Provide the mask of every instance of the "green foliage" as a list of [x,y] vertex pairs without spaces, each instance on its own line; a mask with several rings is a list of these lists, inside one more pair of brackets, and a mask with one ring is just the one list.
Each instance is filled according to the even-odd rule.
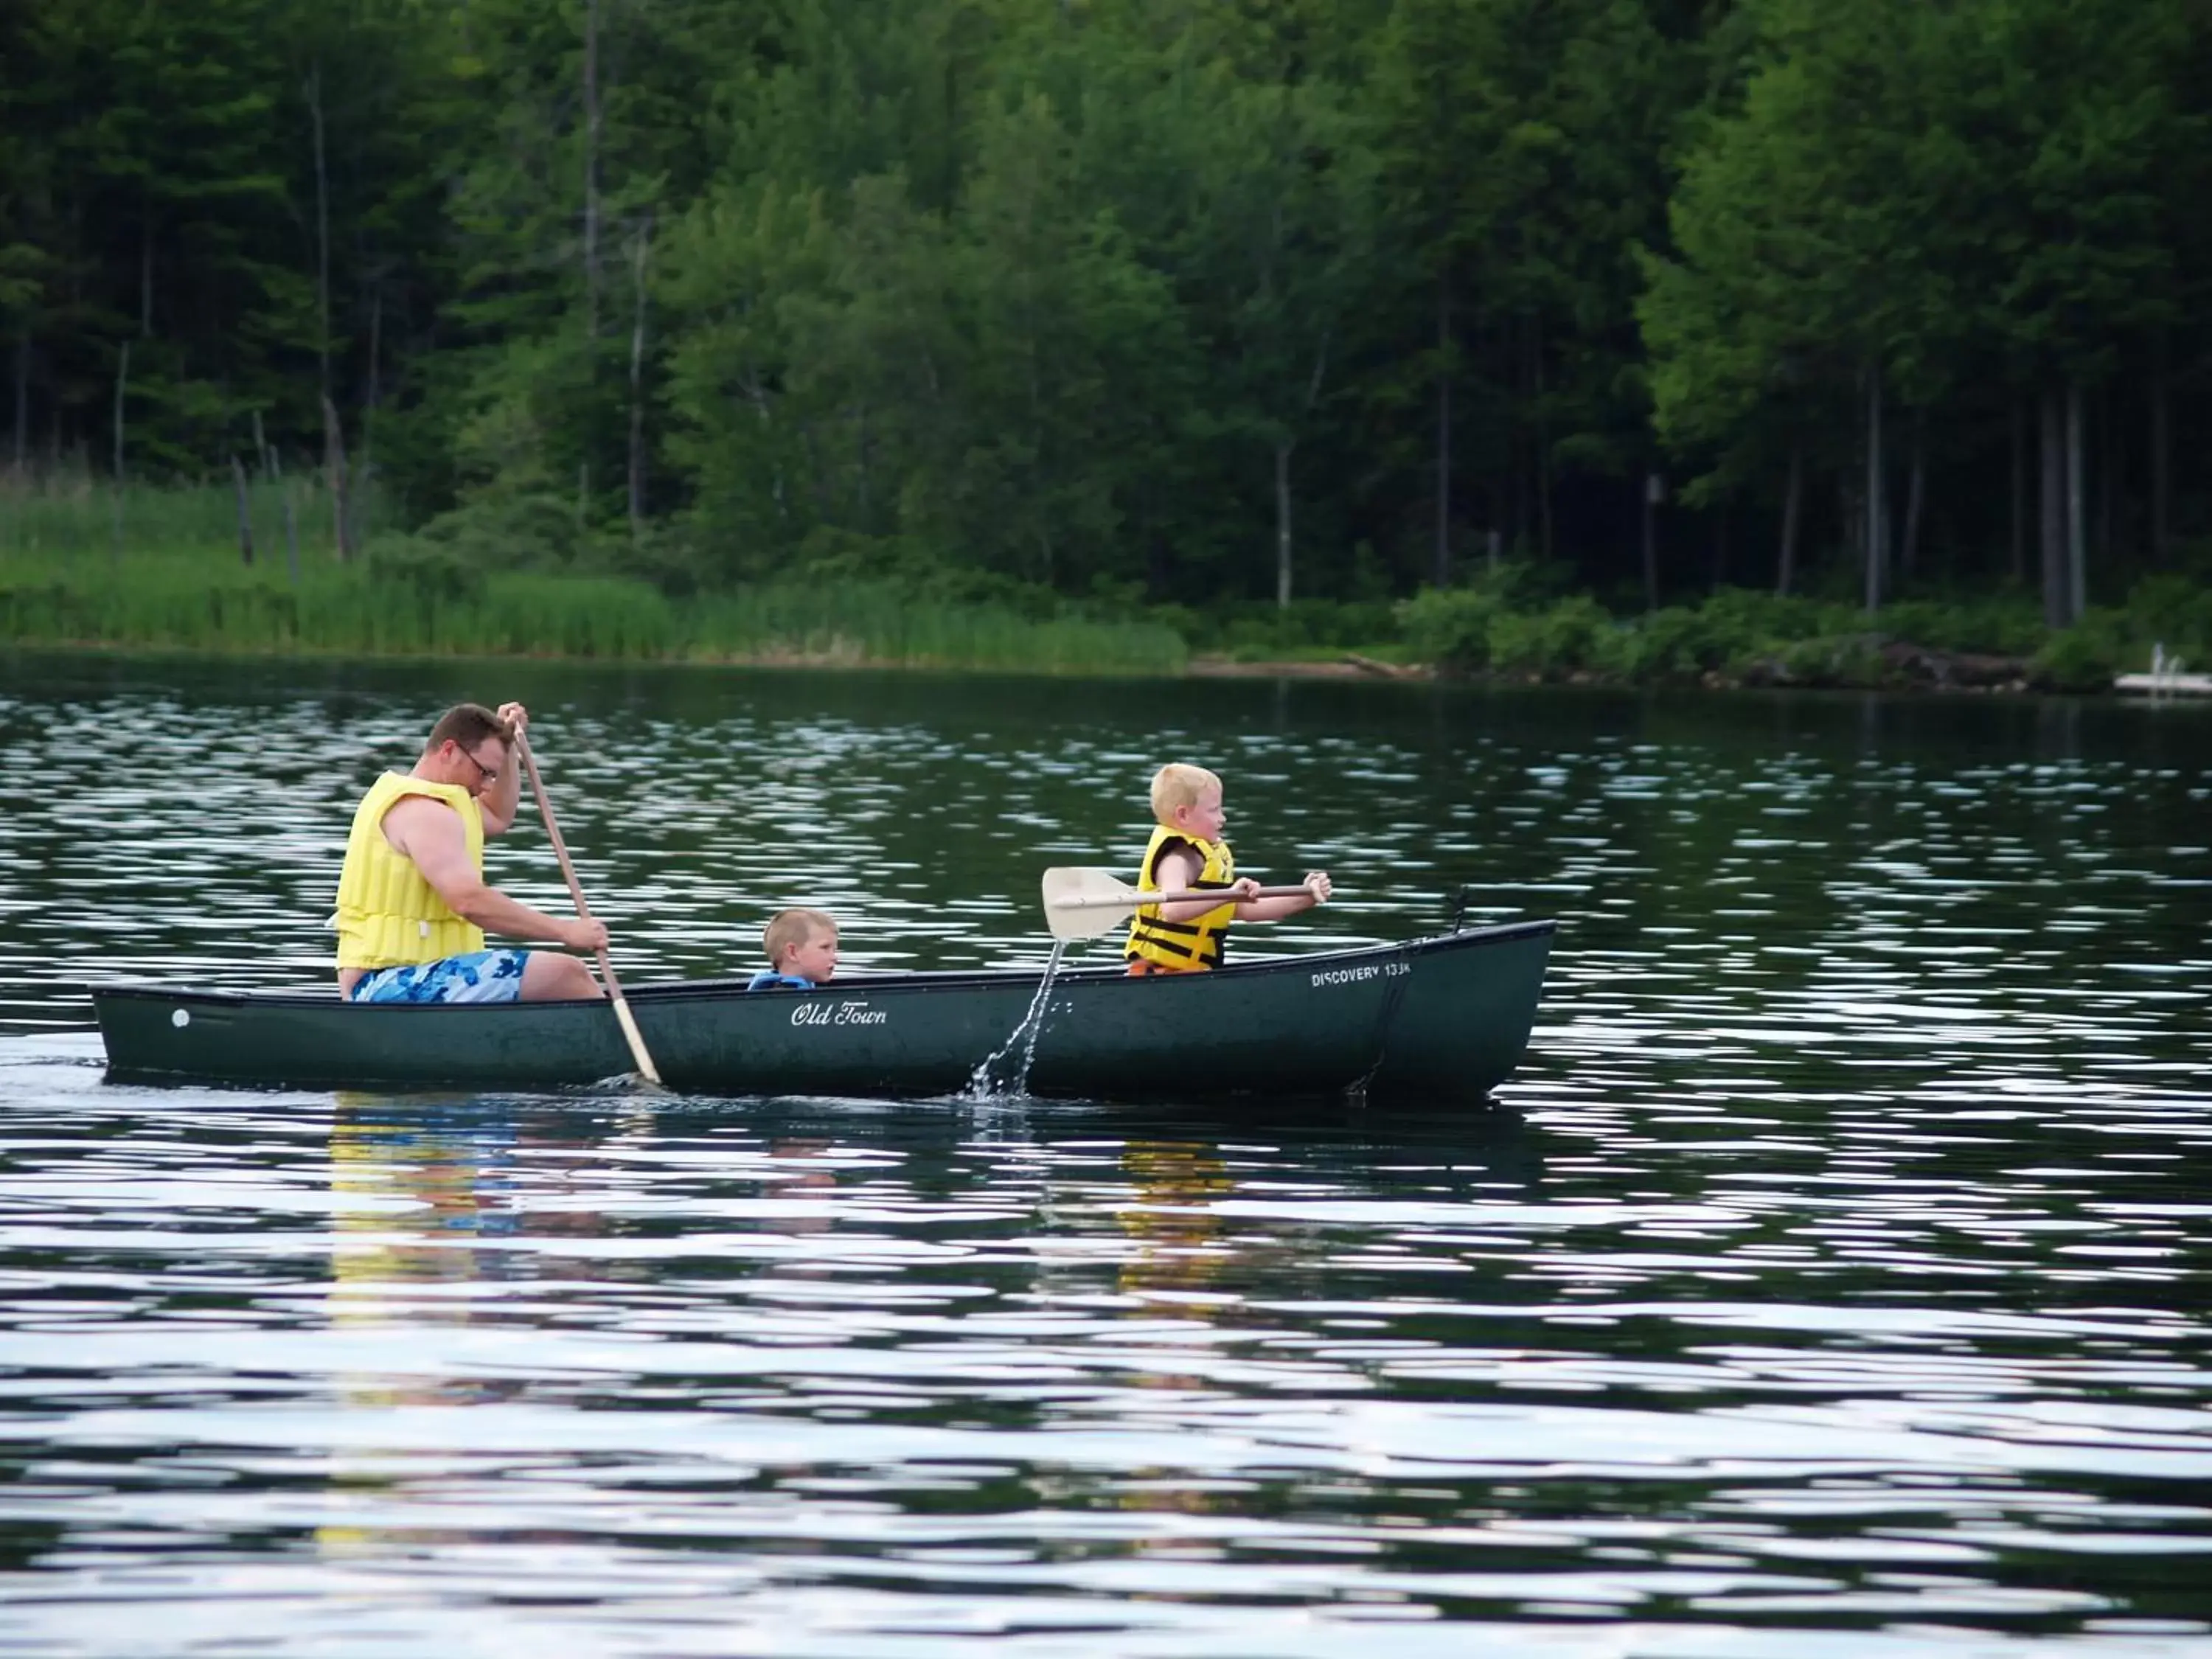
[[367,553],[366,569],[372,584],[410,594],[428,610],[477,602],[484,596],[487,580],[485,565],[461,556],[430,538],[396,537],[374,543]]
[[2062,691],[2094,691],[2108,690],[2123,665],[2124,648],[2110,617],[2093,612],[2077,625],[2055,635],[2036,654],[2033,664],[2035,683],[2043,689]]
[[2138,648],[2138,659],[2130,666],[2148,667],[2148,653],[2153,645],[2162,647],[2168,655],[2182,655],[2200,665],[2199,672],[2212,669],[2212,586],[2174,572],[2146,577],[2130,594],[2124,607],[2129,640]]
[[2039,609],[2030,599],[2022,597],[1949,602],[1929,599],[1898,601],[1883,607],[1879,618],[1881,631],[1893,637],[1941,650],[2014,656],[2031,655],[2043,645],[2048,635]]
[[[1673,678],[1731,675],[1817,640],[1911,635],[1931,648],[2021,656],[2044,641],[2024,602],[1980,603],[2010,578],[2013,503],[2037,496],[2036,412],[2077,392],[2090,518],[2089,598],[2108,604],[2212,523],[2212,486],[2184,465],[2212,434],[2212,39],[2197,0],[1746,0],[1699,8],[1623,0],[1310,0],[1220,8],[1134,0],[793,0],[788,4],[257,0],[49,2],[0,10],[0,547],[60,558],[230,542],[229,458],[247,462],[263,564],[281,538],[281,464],[309,567],[332,550],[325,399],[357,487],[364,593],[475,603],[467,583],[514,575],[625,578],[665,598],[848,582],[1045,623],[1166,614],[1202,646],[1249,657],[1385,647],[1401,621],[1375,608],[1483,567],[1480,589],[1409,599],[1399,645],[1471,669]],[[1799,481],[1795,586],[1839,593],[1867,543],[1865,420],[1884,406],[1893,480],[1923,462],[1922,535],[1856,588],[1905,586],[1912,603],[1863,623],[1704,590],[1772,565],[1786,479]],[[1671,473],[1654,526],[1664,611],[1638,621],[1644,477]],[[164,520],[131,490],[214,480]],[[1856,644],[1819,672],[1864,672]]]
[[1752,683],[1819,688],[1873,689],[1884,684],[1888,673],[1875,641],[1869,635],[1848,633],[1789,641],[1746,666],[1745,678]]
[[2155,653],[2201,672],[2212,666],[2212,590],[2186,576],[2171,574],[2148,577],[2136,586],[2123,605],[2090,608],[2075,626],[2050,636],[2033,654],[2036,682],[2050,689],[2073,691],[2109,690],[2117,673],[2149,671]]
[[[1404,637],[1415,656],[1450,671],[1553,678],[1589,674],[1638,684],[1745,682],[1828,685],[1877,685],[1920,672],[1892,663],[1884,645],[1910,647],[1906,660],[1927,653],[1981,653],[2023,660],[2042,649],[2079,657],[2087,647],[2049,634],[2021,599],[1942,604],[1923,601],[1887,606],[1871,620],[1851,605],[1725,587],[1698,605],[1673,606],[1618,621],[1586,597],[1516,601],[1510,585],[1425,592],[1398,608]],[[2212,600],[2185,578],[2146,583],[2125,611],[2092,612],[2097,663],[2113,664],[2151,616],[2158,617],[2166,641],[2203,640],[2212,648]]]
[[1730,619],[1714,614],[1713,605],[1699,608],[1668,607],[1647,614],[1637,626],[1625,631],[1614,659],[1625,678],[1639,682],[1694,679],[1755,652],[1775,636],[1728,625]]
[[1492,619],[1489,655],[1494,666],[1502,671],[1535,675],[1573,674],[1596,667],[1608,660],[1617,625],[1603,609],[1587,596],[1576,596],[1531,615],[1504,611]]
[[[1668,211],[1672,245],[1646,251],[1647,289],[1639,304],[1659,437],[1699,476],[1686,493],[1694,501],[1722,501],[1758,479],[1770,493],[1796,465],[1856,484],[1872,436],[1853,433],[1854,410],[1901,403],[1925,444],[1925,410],[1982,419],[1984,454],[2004,409],[2113,381],[2116,369],[2162,357],[2182,294],[2203,291],[2205,246],[2188,224],[2208,158],[2208,115],[2189,78],[2205,52],[2203,23],[2190,4],[2118,0],[1966,0],[1954,6],[1882,0],[1838,7],[1808,0],[1756,0],[1741,12],[1751,33],[1741,90],[1714,103],[1696,120]],[[2055,614],[2072,610],[2068,580],[2058,574],[2045,604]],[[1967,448],[1939,428],[1936,446]]]
[[1464,672],[1480,671],[1492,665],[1492,624],[1507,613],[1503,601],[1492,592],[1481,589],[1429,589],[1401,604],[1398,609],[1399,623],[1417,657],[1446,669]]
[[[584,538],[575,501],[556,500],[548,491],[538,489],[469,495],[454,507],[433,518],[415,535],[399,539],[417,545],[417,553],[392,552],[386,557],[435,556],[452,562],[491,569],[564,568],[574,563]],[[369,550],[373,561],[383,550],[374,544]]]
[[1183,612],[1181,630],[1198,648],[1221,651],[1243,660],[1291,659],[1375,648],[1399,636],[1394,605],[1387,601],[1351,602],[1308,599],[1280,608],[1269,605],[1248,605],[1205,614]]

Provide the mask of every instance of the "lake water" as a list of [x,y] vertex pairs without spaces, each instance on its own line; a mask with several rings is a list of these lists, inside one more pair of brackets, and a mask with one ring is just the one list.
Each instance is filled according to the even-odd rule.
[[[240,667],[0,657],[0,1651],[11,1655],[1293,1656],[1945,1656],[2212,1655],[2212,708],[1741,696],[1668,698],[1254,681],[1142,684],[492,665]],[[1464,884],[1480,916],[1557,915],[1562,926],[1531,1054],[1488,1112],[645,1099],[626,1094],[475,1098],[143,1090],[106,1085],[82,982],[109,976],[322,983],[327,911],[352,802],[457,697],[523,698],[563,830],[630,981],[748,969],[767,913],[800,900],[839,914],[850,967],[1042,963],[1041,867],[1134,861],[1152,765],[1180,755],[1218,766],[1242,868],[1273,879],[1327,865],[1340,902],[1240,940],[1263,954],[1401,938],[1439,925]],[[528,819],[491,853],[493,878],[548,908],[564,893],[544,834]]]

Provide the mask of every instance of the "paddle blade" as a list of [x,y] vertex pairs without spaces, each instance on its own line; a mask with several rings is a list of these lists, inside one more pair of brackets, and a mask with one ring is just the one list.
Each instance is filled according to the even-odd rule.
[[1136,908],[1140,896],[1135,889],[1103,870],[1079,867],[1054,867],[1045,871],[1042,882],[1043,908],[1048,928],[1057,939],[1075,940],[1100,937],[1121,926]]

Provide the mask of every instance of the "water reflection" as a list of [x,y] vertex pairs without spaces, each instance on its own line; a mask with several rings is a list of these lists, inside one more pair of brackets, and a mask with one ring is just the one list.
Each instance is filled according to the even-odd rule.
[[[1115,1212],[1115,1219],[1139,1249],[1121,1264],[1117,1283],[1125,1294],[1200,1292],[1217,1277],[1235,1250],[1221,1236],[1214,1201],[1236,1191],[1228,1167],[1212,1146],[1188,1142],[1139,1141],[1123,1146],[1121,1164],[1132,1186],[1132,1203]],[[1200,1298],[1187,1296],[1179,1299],[1195,1304]]]
[[[517,1200],[515,1162],[522,1125],[507,1113],[486,1113],[463,1097],[443,1104],[419,1101],[398,1114],[380,1097],[340,1092],[330,1133],[333,1228],[329,1321],[340,1332],[465,1328],[488,1310],[489,1291],[528,1264],[529,1257],[502,1246],[525,1231]],[[485,1379],[370,1372],[352,1376],[342,1389],[342,1399],[352,1405],[466,1403],[492,1385]],[[532,1231],[551,1232],[541,1211]]]
[[[95,970],[320,978],[319,916],[352,789],[426,704],[486,690],[461,670],[182,672],[88,663],[49,678],[0,672],[0,1640],[33,1653],[264,1649],[453,1654],[941,1653],[1353,1655],[1386,1636],[1396,1652],[1716,1656],[2212,1652],[2197,1562],[2212,1552],[2210,1026],[2203,1017],[2212,896],[2212,713],[2030,702],[1406,694],[1403,688],[1221,687],[1199,732],[1187,690],[518,670],[496,687],[539,708],[565,829],[636,978],[747,963],[763,905],[826,901],[872,964],[1042,959],[1034,868],[1133,847],[1147,766],[1164,749],[1217,745],[1237,795],[1240,865],[1359,868],[1341,903],[1268,933],[1267,951],[1397,937],[1433,922],[1463,883],[1489,914],[1559,913],[1564,925],[1534,1050],[1501,1109],[1480,1115],[1255,1102],[1232,1112],[1009,1100],[929,1103],[230,1095],[106,1087],[72,981]],[[551,859],[527,836],[501,854],[525,896],[559,902]],[[84,762],[85,741],[117,728],[157,734],[128,774]]]

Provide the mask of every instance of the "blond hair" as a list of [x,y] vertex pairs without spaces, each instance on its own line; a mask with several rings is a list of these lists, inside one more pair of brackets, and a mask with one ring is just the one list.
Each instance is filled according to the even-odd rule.
[[1164,824],[1172,823],[1172,814],[1179,808],[1194,806],[1206,789],[1221,790],[1220,777],[1206,769],[1185,763],[1171,763],[1163,766],[1152,778],[1150,793],[1151,804],[1156,820]]
[[807,945],[818,929],[836,937],[838,930],[835,920],[825,913],[813,908],[796,908],[785,909],[772,918],[764,931],[763,944],[770,964],[780,969],[785,952]]

